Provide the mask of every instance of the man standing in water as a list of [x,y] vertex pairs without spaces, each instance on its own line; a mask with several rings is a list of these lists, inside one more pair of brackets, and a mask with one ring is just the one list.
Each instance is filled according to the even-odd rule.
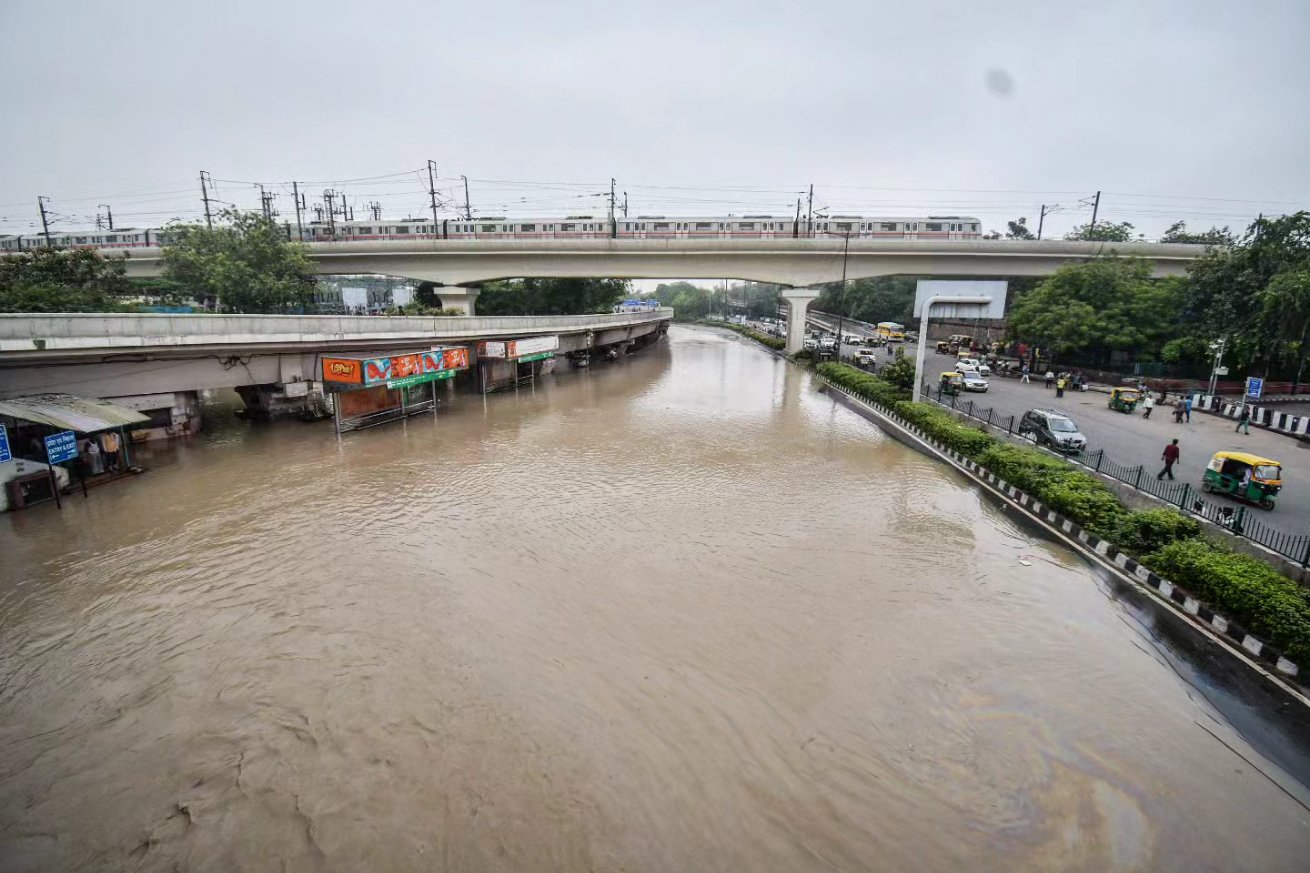
[[1171,443],[1165,446],[1162,456],[1164,463],[1164,469],[1157,475],[1157,479],[1163,479],[1167,474],[1169,479],[1173,480],[1175,478],[1172,472],[1172,468],[1180,457],[1179,441],[1176,437]]

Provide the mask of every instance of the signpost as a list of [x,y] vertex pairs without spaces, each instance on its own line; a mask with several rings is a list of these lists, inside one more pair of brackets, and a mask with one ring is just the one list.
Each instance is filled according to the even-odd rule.
[[48,460],[51,484],[58,508],[63,509],[57,479],[54,472],[54,465],[76,459],[78,455],[76,434],[72,431],[63,431],[43,437]]
[[[921,318],[915,362],[914,384],[912,398],[917,401],[922,391],[924,362],[930,316],[957,318],[1003,318],[1008,288],[1006,281],[976,280],[921,280],[917,283],[913,314]],[[934,305],[940,308],[933,312]]]
[[1245,397],[1252,399],[1257,399],[1261,397],[1263,385],[1263,378],[1257,377],[1248,377],[1246,380],[1246,388]]
[[426,373],[390,380],[386,384],[388,389],[407,388],[421,384],[453,378],[458,371],[452,369]]
[[12,460],[12,454],[9,446],[6,427],[0,424],[0,464]]

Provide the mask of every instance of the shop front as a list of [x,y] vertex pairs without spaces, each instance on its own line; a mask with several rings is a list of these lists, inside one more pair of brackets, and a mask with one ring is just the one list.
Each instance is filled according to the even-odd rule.
[[439,383],[454,378],[457,373],[469,369],[469,350],[465,347],[443,347],[420,352],[389,356],[351,357],[331,357],[322,359],[322,378],[325,390],[331,398],[335,425],[338,433],[372,426],[437,409]]
[[487,393],[534,382],[537,375],[547,372],[553,367],[555,356],[560,346],[559,335],[531,337],[501,341],[483,341],[478,344],[479,385],[482,392]]

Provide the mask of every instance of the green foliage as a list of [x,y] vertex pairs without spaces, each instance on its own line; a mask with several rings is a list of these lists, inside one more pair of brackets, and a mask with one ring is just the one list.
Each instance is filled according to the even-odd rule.
[[915,372],[914,363],[907,358],[899,349],[898,353],[890,364],[884,366],[880,374],[881,378],[895,385],[908,391],[913,389]]
[[1233,245],[1235,239],[1227,226],[1220,228],[1213,227],[1208,231],[1200,233],[1188,233],[1185,221],[1178,221],[1169,227],[1158,241],[1162,243],[1182,243],[1221,246]]
[[572,315],[610,312],[616,304],[628,294],[629,286],[626,280],[586,278],[529,278],[525,279],[486,283],[476,303],[478,314],[489,316],[522,315]]
[[881,321],[909,322],[912,317],[913,303],[917,281],[914,277],[897,276],[850,280],[843,291],[839,282],[822,286],[822,293],[812,306],[814,310],[836,314],[876,324]]
[[1061,459],[1032,448],[997,443],[976,459],[997,475],[1089,530],[1110,540],[1128,513],[1108,487],[1095,477],[1077,470]]
[[902,401],[908,401],[910,397],[910,390],[898,387],[879,377],[849,365],[832,362],[819,364],[816,371],[824,378],[851,392],[889,407],[893,407]]
[[427,306],[419,303],[393,306],[385,310],[384,314],[394,316],[430,316],[447,317],[464,316],[468,314],[458,308]]
[[1143,558],[1141,562],[1168,579],[1186,588],[1240,622],[1249,630],[1283,650],[1288,657],[1302,665],[1310,665],[1310,609],[1305,590],[1258,559],[1226,551],[1203,539],[1194,538],[1171,542]]
[[279,313],[302,308],[313,299],[315,269],[302,244],[288,241],[281,226],[263,214],[225,210],[218,216],[219,222],[212,229],[201,225],[179,225],[168,228],[173,241],[163,249],[164,276],[203,298],[213,298],[224,311],[255,313]]
[[1132,351],[1140,355],[1155,356],[1165,342],[1177,335],[1177,325],[1185,290],[1180,280],[1151,280],[1149,264],[1145,260],[1108,255],[1080,264],[1066,264],[1038,286],[1014,302],[1009,315],[1009,329],[1011,336],[1066,355],[1076,352],[1091,353],[1107,360],[1112,351]]
[[1172,542],[1198,537],[1201,533],[1200,523],[1172,509],[1161,508],[1129,512],[1120,522],[1113,534],[1108,538],[1124,550],[1136,555],[1144,555],[1157,550]]
[[13,255],[0,260],[0,312],[110,312],[125,309],[121,297],[131,293],[131,285],[125,278],[122,258],[107,259],[92,249],[59,250],[44,248]]
[[963,424],[950,413],[936,405],[904,401],[896,404],[895,411],[906,420],[920,428],[938,442],[968,457],[976,459],[996,444],[996,440],[979,427]]
[[1134,225],[1128,222],[1116,223],[1112,222],[1098,221],[1094,226],[1089,223],[1075,228],[1064,236],[1066,240],[1125,242],[1143,238],[1141,233],[1134,235]]
[[1027,226],[1026,221],[1026,217],[1020,217],[1019,219],[1008,222],[1008,229],[1005,235],[1005,239],[1018,240],[1032,240],[1036,237]]
[[775,350],[783,350],[786,344],[784,340],[764,334],[744,325],[740,325],[732,322],[717,322],[702,322],[717,327],[722,327],[733,331]]

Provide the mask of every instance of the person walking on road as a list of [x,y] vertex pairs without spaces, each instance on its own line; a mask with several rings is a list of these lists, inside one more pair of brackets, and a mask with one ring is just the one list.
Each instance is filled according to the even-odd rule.
[[1182,423],[1185,410],[1183,400],[1181,399],[1176,400],[1174,406],[1174,413],[1175,423]]
[[1250,411],[1246,405],[1242,405],[1235,432],[1242,432],[1249,436]]
[[1063,397],[1067,382],[1065,377],[1061,376],[1056,383],[1056,397],[1058,398]]
[[1167,475],[1169,479],[1173,480],[1175,478],[1172,472],[1173,465],[1180,459],[1179,439],[1174,438],[1171,443],[1165,446],[1162,456],[1164,467],[1161,472],[1157,475],[1157,479],[1162,479]]
[[1048,390],[1053,386],[1055,379],[1055,375],[1052,370],[1048,369],[1045,375],[1045,386]]
[[1149,391],[1144,394],[1142,405],[1143,405],[1143,420],[1149,419],[1153,408],[1154,408],[1155,402],[1150,392]]
[[1190,416],[1193,404],[1193,399],[1191,394],[1188,394],[1185,400],[1185,415],[1187,423],[1190,423]]
[[1021,383],[1030,383],[1030,369],[1028,363],[1023,363],[1021,371]]

